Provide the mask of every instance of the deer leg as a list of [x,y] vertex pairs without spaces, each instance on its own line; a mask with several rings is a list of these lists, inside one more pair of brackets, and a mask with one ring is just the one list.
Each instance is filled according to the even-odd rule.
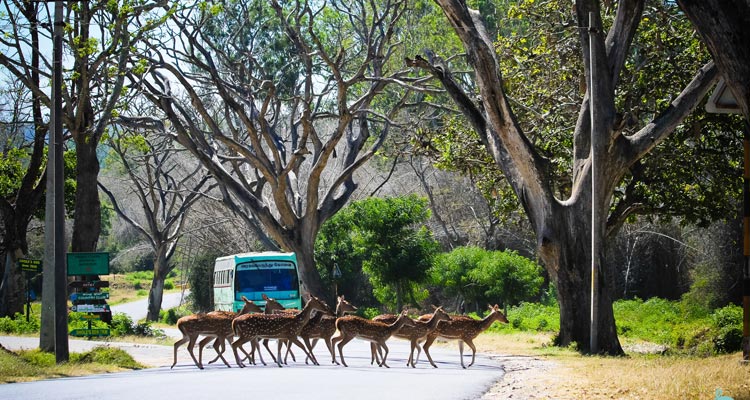
[[189,337],[183,333],[183,337],[174,344],[174,361],[171,367],[169,368],[171,369],[176,365],[177,359],[177,351],[179,347],[183,344],[188,342],[189,341]]
[[384,354],[382,357],[382,362],[378,365],[381,367],[385,366],[386,368],[390,368],[386,363],[386,359],[388,355],[389,351],[389,350],[385,342],[379,344],[380,347],[385,350]]
[[232,343],[231,345],[237,364],[242,368],[246,367],[245,366],[239,356],[238,353],[237,349],[239,348],[243,353],[249,357],[247,353],[241,346],[245,343],[251,339],[240,336],[237,340]]
[[459,344],[460,360],[462,368],[466,369],[466,366],[464,365],[463,358],[464,345],[462,344],[465,343],[461,340],[459,340]]
[[217,337],[215,341],[213,346],[218,355],[217,356],[212,362],[216,361],[219,357],[224,362],[227,367],[231,368],[230,364],[227,361],[223,356],[223,352],[225,351],[225,340],[229,340],[227,338],[223,337]]
[[[333,358],[333,363],[336,363],[337,365],[335,358],[335,354],[333,346],[331,340],[333,338],[329,337],[327,338],[323,338],[323,339]],[[313,347],[315,346],[315,342],[313,342]]]
[[413,367],[411,368],[416,368],[416,363],[414,360],[414,355],[415,347],[418,347],[417,343],[415,339],[413,339],[410,344],[411,348],[409,357],[407,361],[407,366],[411,365]]
[[420,345],[419,339],[416,344],[417,355],[415,361],[414,359],[415,364],[418,363],[422,348],[421,343]]
[[257,350],[257,352],[258,356],[260,360],[260,361],[264,366],[267,365],[262,356],[262,351],[261,353],[259,341],[255,338],[252,341],[252,346],[250,356],[252,356],[253,362],[254,365],[255,363],[254,356]]
[[278,367],[282,368],[281,359],[282,361],[281,354],[281,350],[283,346],[283,342],[281,339],[277,339],[277,350],[278,354],[277,363]]
[[190,340],[188,344],[188,350],[194,362],[199,369],[203,369],[203,367],[201,363],[197,360],[194,354],[194,349],[195,343],[197,339],[197,335],[195,335],[190,337]]
[[278,362],[274,356],[273,352],[271,350],[268,345],[269,341],[269,339],[264,339],[263,342],[264,347],[265,347],[271,356],[273,360],[273,362],[277,363]]
[[307,358],[309,358],[314,361],[317,366],[317,362],[312,354],[307,351],[304,344],[300,341],[298,337],[293,337],[287,341],[289,348],[293,344],[294,344],[301,348],[305,354]]
[[[291,355],[293,362],[296,362],[296,358],[294,354],[291,349],[291,344],[288,340],[284,340],[284,341],[287,346],[287,355]],[[287,362],[285,357],[284,363],[286,366]]]
[[201,364],[202,364],[202,355],[204,346],[209,342],[214,339],[214,338],[210,336],[205,336],[199,343],[198,341],[199,353],[198,359]]
[[339,344],[338,342],[338,347],[342,364],[346,367],[348,367],[348,366],[345,362],[343,352],[343,348],[347,343],[353,339],[353,337],[347,337],[341,338]]
[[437,368],[437,366],[432,359],[430,354],[429,353],[429,348],[438,336],[427,336],[426,340],[423,346],[423,349],[431,365],[435,368]]
[[466,342],[472,350],[472,360],[468,367],[470,367],[474,364],[475,360],[476,348],[474,344],[472,339],[467,339]]
[[[381,348],[375,343],[371,342],[371,351],[374,355],[374,360],[379,366],[383,357],[383,353]],[[373,363],[371,359],[371,361],[371,366]]]

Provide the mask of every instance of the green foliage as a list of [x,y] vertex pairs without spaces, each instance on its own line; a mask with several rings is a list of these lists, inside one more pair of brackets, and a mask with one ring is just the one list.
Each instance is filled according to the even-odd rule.
[[70,353],[70,362],[82,364],[85,363],[94,363],[106,365],[111,365],[123,368],[134,369],[141,369],[146,367],[135,361],[130,354],[120,348],[107,346],[98,346],[85,353]]
[[476,247],[459,247],[450,252],[439,255],[430,271],[431,282],[435,285],[444,288],[446,295],[459,297],[468,303],[475,303],[498,302],[506,306],[516,305],[524,301],[530,300],[539,293],[543,280],[541,267],[532,261],[519,255],[513,251],[489,251]]
[[[28,376],[37,376],[41,375],[43,368],[27,361],[25,359],[14,353],[5,351],[0,351],[0,376],[10,378]],[[53,356],[53,363],[54,361],[54,354]]]
[[46,368],[56,365],[56,360],[54,352],[44,352],[39,349],[33,349],[31,350],[23,350],[18,353],[19,358],[32,365],[37,367]]
[[160,314],[159,318],[161,322],[170,325],[175,325],[178,319],[184,316],[191,315],[192,313],[187,306],[183,305],[183,306],[171,308],[167,310],[160,310]]
[[494,323],[488,331],[495,332],[529,331],[534,332],[555,332],[559,331],[559,309],[557,304],[551,305],[545,305],[537,303],[530,303],[524,302],[516,306],[509,308],[506,316],[510,324]]
[[126,314],[122,313],[114,313],[110,325],[110,334],[113,336],[119,336],[132,335],[134,334],[133,323],[132,319]]
[[34,315],[35,314],[30,315],[30,319],[28,323],[26,320],[25,314],[17,313],[12,317],[0,317],[0,332],[7,334],[27,334],[39,332],[40,326],[40,320],[38,314]]
[[437,251],[438,245],[427,228],[415,226],[430,218],[426,199],[412,195],[385,199],[373,198],[355,202],[342,210],[324,224],[316,240],[316,260],[323,279],[330,279],[335,264],[342,272],[342,282],[356,282],[359,270],[364,271],[372,288],[371,293],[380,302],[394,309],[405,300],[416,304],[427,297],[427,292],[418,285],[425,280],[433,256]]
[[219,253],[208,252],[198,255],[192,262],[189,269],[187,279],[191,290],[188,299],[192,305],[193,311],[202,312],[210,311],[214,309],[213,296],[213,269],[215,261]]
[[363,317],[367,319],[371,319],[383,313],[377,308],[367,307],[369,308],[359,308],[358,313],[356,313]]
[[743,311],[741,307],[730,305],[717,310],[711,315],[711,320],[713,324],[714,334],[712,340],[717,353],[729,353],[741,350],[743,335],[741,327],[742,323]]

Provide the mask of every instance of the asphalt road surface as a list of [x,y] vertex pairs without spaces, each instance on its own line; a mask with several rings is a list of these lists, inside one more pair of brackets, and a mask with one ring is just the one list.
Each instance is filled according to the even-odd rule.
[[[394,398],[411,400],[477,399],[504,375],[503,365],[499,361],[478,353],[475,365],[468,369],[461,369],[457,343],[451,343],[447,346],[432,346],[431,353],[439,368],[431,367],[423,354],[415,369],[405,366],[409,349],[407,341],[395,339],[389,341],[388,369],[370,365],[369,344],[355,339],[343,349],[349,368],[331,364],[330,354],[324,344],[320,343],[314,350],[321,366],[306,365],[301,350],[295,349],[298,360],[280,369],[274,364],[237,367],[230,349],[224,354],[232,367],[228,368],[221,362],[209,365],[203,370],[199,370],[192,361],[184,345],[178,350],[176,367],[170,369],[174,355],[172,346],[137,344],[69,339],[70,351],[81,352],[98,345],[117,346],[127,351],[138,361],[151,367],[137,371],[0,385],[0,399],[46,399],[95,400],[118,399],[160,399],[237,398],[270,399],[381,400]],[[0,344],[9,349],[38,348],[38,338],[0,336]],[[214,350],[207,347],[203,362],[214,357]],[[130,305],[113,307],[113,312],[126,312]],[[145,302],[142,307],[132,306],[135,313],[145,313]],[[471,353],[469,348],[464,360],[466,365],[470,361]],[[166,304],[180,301],[170,296]],[[270,358],[264,349],[264,357],[268,363]]]

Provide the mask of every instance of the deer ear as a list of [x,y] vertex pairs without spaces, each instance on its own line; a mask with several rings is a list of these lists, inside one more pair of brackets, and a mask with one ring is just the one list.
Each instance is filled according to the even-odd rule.
[[262,299],[267,300],[269,299],[267,295],[264,293],[262,295]]
[[247,296],[242,295],[241,298],[243,301],[247,303],[248,302],[250,301],[245,297]]

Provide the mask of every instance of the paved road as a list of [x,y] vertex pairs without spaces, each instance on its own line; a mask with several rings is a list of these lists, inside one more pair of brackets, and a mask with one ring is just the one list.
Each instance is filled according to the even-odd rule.
[[[405,363],[408,352],[408,343],[400,340],[388,341],[391,352],[388,358],[390,369],[370,365],[369,346],[364,342],[353,340],[344,349],[349,368],[329,364],[330,356],[322,345],[317,346],[315,353],[322,365],[314,366],[298,362],[282,368],[272,365],[237,368],[231,360],[232,368],[215,364],[198,371],[183,347],[178,354],[178,365],[171,370],[172,350],[171,346],[139,345],[128,345],[124,348],[142,362],[149,360],[158,367],[132,372],[57,379],[37,382],[0,385],[0,399],[66,399],[77,400],[178,398],[182,399],[203,398],[248,398],[251,393],[253,398],[323,400],[381,400],[390,398],[442,400],[478,398],[504,375],[501,363],[480,354],[474,367],[465,370],[460,367],[456,345],[433,348],[432,355],[440,367],[436,370],[421,360],[416,369],[406,368]],[[80,346],[93,346],[100,343],[77,340],[70,340],[72,352]],[[28,338],[30,347],[38,347],[38,338]],[[16,347],[8,344],[7,337],[0,337],[0,343],[7,347]],[[108,345],[125,346],[111,341]],[[214,355],[211,349],[207,354]]]
[[[129,315],[133,321],[139,321],[147,316],[148,298],[144,299],[118,305],[111,306],[112,313],[124,313]],[[185,291],[184,295],[180,292],[174,293],[164,293],[162,301],[162,309],[166,310],[181,305],[184,301],[184,297],[188,295],[190,291]]]
[[[359,340],[352,341],[343,349],[349,368],[330,364],[330,355],[322,342],[316,347],[315,353],[322,366],[305,365],[302,359],[281,369],[272,364],[237,368],[230,350],[225,354],[233,368],[228,368],[221,363],[209,365],[201,371],[192,362],[184,346],[179,349],[177,364],[174,369],[169,369],[173,361],[173,347],[156,345],[71,339],[69,343],[70,351],[81,352],[100,345],[121,347],[138,361],[151,367],[140,371],[0,385],[0,399],[42,399],[103,400],[107,399],[212,398],[234,396],[276,399],[298,398],[329,400],[382,400],[387,398],[445,400],[478,398],[504,375],[503,365],[495,359],[479,354],[475,365],[469,369],[461,369],[456,343],[446,346],[435,346],[430,350],[439,368],[431,368],[423,356],[416,369],[405,367],[409,343],[395,338],[387,343],[391,349],[388,359],[389,369],[370,365],[369,344]],[[0,336],[0,344],[9,349],[38,348],[39,338]],[[146,301],[139,304],[112,307],[114,312],[127,312],[135,321],[140,313],[145,317]],[[165,309],[179,300],[178,295],[165,296]],[[211,358],[215,354],[213,349],[207,349],[206,357]],[[463,360],[468,364],[471,353]]]

